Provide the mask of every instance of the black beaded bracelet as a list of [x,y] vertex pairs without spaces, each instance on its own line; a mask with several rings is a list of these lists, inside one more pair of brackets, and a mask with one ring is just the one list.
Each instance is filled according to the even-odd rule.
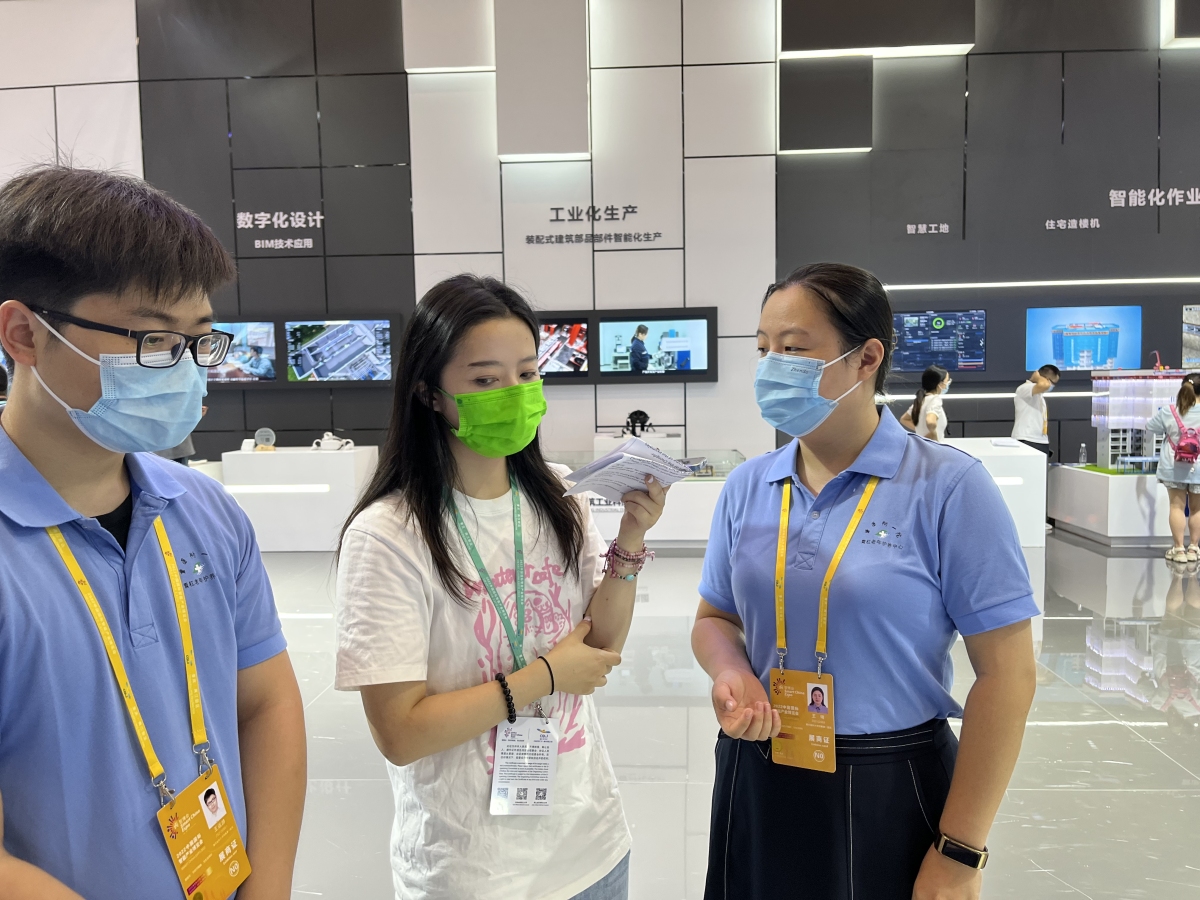
[[555,679],[552,667],[550,665],[545,656],[539,658],[546,666],[549,672],[551,685],[550,690],[550,694],[552,695],[556,692],[555,683]]
[[502,673],[497,673],[495,679],[501,686],[507,708],[507,720],[510,724],[514,724],[517,718],[516,709],[511,691],[507,683],[506,676]]

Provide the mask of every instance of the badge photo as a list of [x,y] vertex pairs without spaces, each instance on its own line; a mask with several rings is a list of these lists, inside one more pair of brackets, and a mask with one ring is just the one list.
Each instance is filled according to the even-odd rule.
[[218,785],[214,785],[205,790],[201,798],[201,807],[208,828],[212,829],[226,814],[226,807]]

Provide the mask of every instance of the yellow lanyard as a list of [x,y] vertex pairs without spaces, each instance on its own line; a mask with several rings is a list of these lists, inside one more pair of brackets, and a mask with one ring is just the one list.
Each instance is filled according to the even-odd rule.
[[[817,661],[817,674],[820,676],[827,652],[828,601],[831,583],[844,554],[880,480],[878,476],[873,476],[867,482],[852,517],[834,553],[821,585],[815,653]],[[784,659],[787,653],[785,595],[786,566],[791,494],[792,485],[790,479],[783,483],[782,500],[778,537],[774,591],[776,616],[777,648],[780,670],[784,670]]]
[[[46,530],[81,594],[98,630],[153,782],[159,791],[161,803],[167,803],[174,793],[166,784],[165,771],[154,749],[138,706],[110,626],[96,597],[59,527],[50,525]],[[174,555],[162,519],[158,516],[153,524],[172,588],[175,608],[181,634],[193,739],[193,750],[200,758],[201,773],[213,766],[207,754],[209,746],[205,727],[200,688],[195,662],[193,641],[185,595]]]

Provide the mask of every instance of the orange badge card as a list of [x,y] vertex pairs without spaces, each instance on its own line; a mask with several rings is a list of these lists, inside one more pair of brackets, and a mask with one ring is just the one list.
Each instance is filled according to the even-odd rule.
[[772,739],[772,758],[775,763],[831,773],[836,771],[833,682],[831,674],[772,669],[770,673],[771,704],[780,713],[781,731],[778,737]]
[[158,813],[158,820],[183,889],[186,900],[227,900],[251,873],[249,861],[217,767],[215,766],[177,794],[173,802],[161,808]]

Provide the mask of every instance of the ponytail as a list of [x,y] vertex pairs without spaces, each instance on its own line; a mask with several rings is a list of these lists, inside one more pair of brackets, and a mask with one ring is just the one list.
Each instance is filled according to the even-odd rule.
[[947,370],[939,366],[931,365],[922,373],[921,386],[916,395],[910,415],[914,428],[920,429],[919,416],[926,396],[937,389],[946,378],[948,374]]
[[914,403],[910,413],[911,419],[915,428],[919,426],[919,419],[920,411],[927,393],[923,387],[916,392]]
[[1184,377],[1177,396],[1176,405],[1178,411],[1181,416],[1185,415],[1196,405],[1200,391],[1200,373],[1192,373]]

